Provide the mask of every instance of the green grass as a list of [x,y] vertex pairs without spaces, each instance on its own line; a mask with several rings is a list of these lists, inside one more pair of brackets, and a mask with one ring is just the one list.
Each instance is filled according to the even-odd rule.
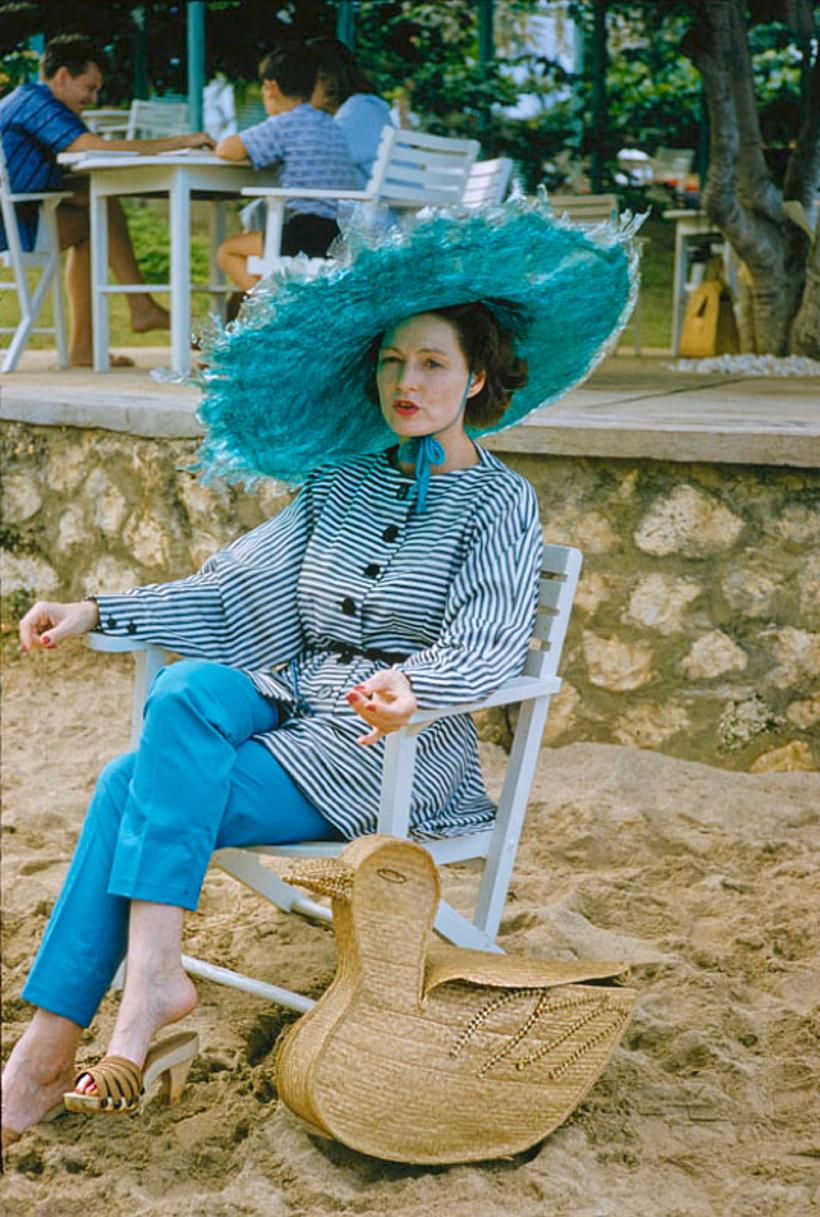
[[[641,230],[643,241],[641,300],[641,341],[643,347],[669,347],[671,327],[674,230],[671,224],[651,218]],[[147,282],[167,282],[169,251],[167,213],[161,204],[148,200],[125,200],[124,205],[138,263]],[[112,348],[132,346],[158,346],[168,342],[167,336],[157,331],[138,335],[131,331],[125,297],[114,294],[110,299],[110,331]],[[191,250],[193,281],[207,282],[209,239],[205,214],[195,207]],[[0,296],[0,326],[16,325],[18,315],[16,296],[11,291],[1,291]],[[194,293],[192,298],[193,328],[207,316],[209,299],[206,293]],[[34,335],[30,345],[35,348],[54,348],[53,338],[48,335]],[[40,323],[46,325],[51,324],[51,303],[48,299]],[[622,342],[628,349],[632,341],[632,327],[630,323]],[[11,280],[10,271],[0,270],[0,279]],[[157,299],[167,306],[167,294],[157,293]]]

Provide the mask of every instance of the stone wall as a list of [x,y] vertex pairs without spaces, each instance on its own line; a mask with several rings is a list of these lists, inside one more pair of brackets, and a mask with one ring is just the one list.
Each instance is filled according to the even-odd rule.
[[[556,744],[585,740],[627,743],[736,769],[820,768],[820,508],[816,473],[781,468],[517,455],[507,457],[538,489],[545,540],[578,545],[586,562],[562,664],[565,687],[553,702],[545,739]],[[4,423],[3,574],[4,622],[20,612],[35,594],[72,599],[94,590],[114,590],[189,573],[213,550],[281,508],[287,499],[268,485],[251,494],[228,488],[205,489],[187,469],[197,445],[193,440],[151,440],[112,432]],[[484,721],[482,732],[505,743],[510,726],[500,711]]]

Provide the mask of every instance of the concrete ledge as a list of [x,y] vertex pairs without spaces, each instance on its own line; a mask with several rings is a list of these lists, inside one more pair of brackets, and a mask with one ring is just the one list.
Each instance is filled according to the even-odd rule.
[[[555,406],[536,412],[526,421],[485,441],[487,448],[503,453],[668,460],[672,461],[787,466],[802,468],[820,468],[820,390],[811,378],[755,379],[724,375],[698,376],[668,371],[666,355],[637,358],[618,356],[605,362],[582,387],[570,393]],[[195,438],[203,433],[196,416],[198,394],[195,388],[153,381],[149,370],[168,361],[166,351],[143,348],[131,352],[142,366],[98,375],[86,369],[63,372],[46,370],[54,355],[48,352],[30,352],[17,373],[0,378],[0,419],[42,425],[96,428],[151,438]]]

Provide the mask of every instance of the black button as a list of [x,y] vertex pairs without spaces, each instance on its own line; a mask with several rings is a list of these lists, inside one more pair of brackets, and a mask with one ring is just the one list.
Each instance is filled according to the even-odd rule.
[[365,576],[372,578],[376,578],[380,572],[380,566],[375,563],[370,563],[365,567],[364,572]]
[[127,632],[130,634],[135,634],[137,631],[137,627],[136,622],[130,621],[127,626]]
[[393,542],[399,537],[399,529],[396,525],[390,524],[384,531],[382,535],[384,540],[388,542]]
[[117,628],[117,619],[113,616],[109,616],[106,624],[108,629],[113,630]]
[[342,602],[341,606],[342,610],[346,615],[355,616],[356,612],[356,605],[352,598],[346,597]]
[[402,501],[406,500],[409,494],[410,488],[409,484],[405,483],[399,486],[397,493],[397,498]]

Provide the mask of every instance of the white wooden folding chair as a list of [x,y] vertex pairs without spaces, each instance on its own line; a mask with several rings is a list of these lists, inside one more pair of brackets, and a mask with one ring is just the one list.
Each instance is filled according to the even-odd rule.
[[[294,198],[336,201],[349,204],[359,204],[373,211],[381,204],[391,208],[416,209],[426,206],[457,205],[461,203],[480,147],[477,141],[441,137],[385,126],[369,182],[364,191],[320,190],[292,188],[244,188],[243,196],[266,200],[267,210],[263,256],[248,258],[248,273],[266,276],[290,262],[280,252],[287,200]],[[311,259],[314,268],[324,265],[325,259]]]
[[[580,551],[565,546],[544,545],[536,625],[523,672],[478,703],[418,711],[406,727],[387,736],[376,831],[407,839],[418,734],[437,719],[504,705],[521,704],[496,819],[488,829],[451,838],[418,841],[440,865],[479,858],[485,863],[474,912],[469,918],[442,900],[434,927],[439,935],[460,946],[500,953],[496,940],[522,829],[550,699],[562,686],[557,672],[582,562]],[[272,858],[336,857],[347,843],[328,841],[217,850],[212,857],[215,864],[283,910],[330,922],[330,908],[308,898],[283,880],[265,861]],[[161,648],[94,633],[88,637],[92,649],[111,652],[135,651],[137,676],[132,711],[132,745],[136,747],[140,735],[143,701],[150,681],[168,656]],[[183,964],[191,974],[249,992],[301,1012],[313,1005],[311,999],[273,985],[184,955]]]
[[[21,319],[16,327],[0,327],[0,333],[12,334],[11,342],[4,355],[0,371],[7,373],[14,370],[31,335],[35,333],[50,333],[55,335],[59,367],[68,368],[68,351],[61,285],[59,241],[55,211],[61,201],[72,196],[66,192],[40,192],[16,193],[12,191],[2,147],[0,142],[0,209],[8,248],[0,254],[0,265],[12,269],[12,281],[0,281],[0,290],[14,290],[17,294]],[[40,209],[36,249],[30,252],[22,249],[15,207],[23,204],[34,204]],[[54,325],[50,327],[37,326],[37,322],[49,288],[52,292]],[[30,268],[40,272],[39,279],[32,291],[26,273]]]
[[493,159],[475,162],[471,169],[462,200],[463,205],[470,207],[490,206],[499,204],[505,199],[513,167],[513,161],[505,156]]
[[125,139],[157,139],[189,132],[187,102],[178,102],[159,99],[134,99],[131,104],[125,135]]
[[[617,214],[619,206],[617,196],[613,194],[579,194],[549,194],[549,201],[557,216],[566,215],[572,220],[583,225],[592,226],[612,218],[613,214]],[[640,320],[640,297],[638,294],[632,316],[632,335],[635,355],[640,357],[641,351]],[[638,244],[643,244],[639,237]]]

